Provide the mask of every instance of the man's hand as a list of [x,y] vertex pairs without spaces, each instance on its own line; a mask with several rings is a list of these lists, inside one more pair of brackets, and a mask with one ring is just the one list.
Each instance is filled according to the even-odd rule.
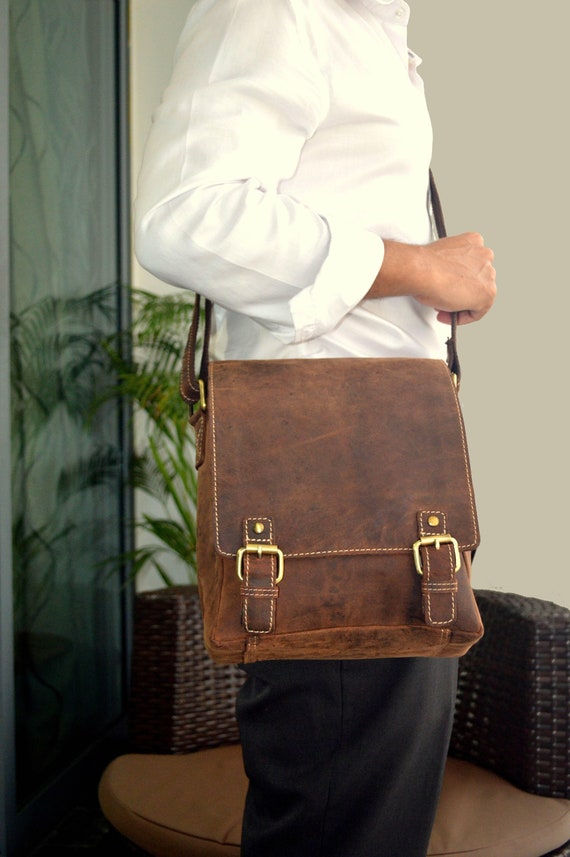
[[374,298],[401,295],[409,295],[421,303],[438,310],[438,320],[450,324],[452,312],[458,312],[458,324],[467,323],[479,320],[487,313],[493,304],[496,294],[496,276],[493,264],[494,254],[484,243],[482,236],[477,233],[466,233],[444,238],[427,245],[409,245],[386,240],[384,262],[366,298]]

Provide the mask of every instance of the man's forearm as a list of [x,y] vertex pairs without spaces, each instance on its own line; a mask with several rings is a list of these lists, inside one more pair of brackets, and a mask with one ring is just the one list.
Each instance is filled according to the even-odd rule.
[[476,233],[465,233],[439,240],[427,245],[410,245],[386,240],[384,261],[366,298],[376,298],[407,295],[437,310],[441,321],[449,322],[451,312],[458,312],[460,324],[478,320],[492,307],[496,294],[496,277],[493,263],[494,253],[484,245],[483,237]]

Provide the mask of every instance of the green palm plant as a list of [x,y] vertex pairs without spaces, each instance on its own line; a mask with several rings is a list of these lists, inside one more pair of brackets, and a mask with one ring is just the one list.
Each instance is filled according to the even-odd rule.
[[[160,295],[132,288],[133,322],[128,334],[128,343],[116,338],[106,340],[105,349],[118,384],[98,399],[97,407],[111,396],[126,400],[132,407],[136,430],[130,473],[131,485],[158,503],[158,513],[143,512],[135,516],[134,527],[138,536],[135,547],[121,558],[129,562],[134,577],[144,568],[153,568],[165,585],[173,585],[172,562],[184,566],[189,582],[195,581],[196,557],[196,481],[193,438],[188,426],[188,411],[180,396],[178,381],[186,335],[192,308],[192,299],[187,293]],[[141,544],[148,537],[150,542]]]
[[[62,568],[61,552],[80,530],[93,546],[93,562],[119,571],[129,566],[132,576],[149,567],[154,569],[167,586],[173,583],[172,565],[185,568],[189,583],[195,579],[195,511],[196,481],[192,435],[188,425],[188,412],[179,395],[178,378],[193,298],[186,293],[166,297],[131,288],[127,296],[133,303],[132,326],[122,334],[108,334],[114,327],[117,309],[117,288],[114,284],[83,296],[49,297],[37,301],[11,317],[11,362],[14,516],[13,528],[15,604],[22,625],[30,625],[47,606],[57,570]],[[101,539],[87,537],[87,528],[109,530],[104,523],[105,507],[94,521],[89,510],[80,513],[80,497],[107,484],[116,484],[126,471],[128,484],[152,498],[154,511],[140,513],[131,524],[139,537],[134,548],[101,563]],[[99,429],[99,413],[124,401],[132,412],[137,429],[131,462],[125,462],[118,446]],[[75,425],[76,447],[71,455],[60,455],[58,467],[45,466],[62,425]],[[26,498],[34,497],[33,510]],[[37,484],[46,498],[38,496]],[[32,574],[35,586],[27,585]]]
[[[55,580],[65,574],[65,544],[83,534],[82,549],[83,565],[96,564],[101,541],[90,537],[89,531],[104,527],[105,503],[99,504],[100,515],[94,518],[91,509],[82,506],[82,498],[105,485],[117,481],[120,473],[120,451],[102,427],[91,433],[85,429],[90,403],[108,381],[108,358],[102,344],[115,322],[118,289],[112,285],[84,295],[45,297],[11,314],[11,410],[12,466],[14,598],[16,627],[32,627],[43,612],[48,610]],[[89,557],[85,552],[85,545],[92,545]]]

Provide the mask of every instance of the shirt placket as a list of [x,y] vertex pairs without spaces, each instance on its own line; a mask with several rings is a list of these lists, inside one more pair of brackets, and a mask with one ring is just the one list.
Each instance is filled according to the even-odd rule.
[[411,10],[405,0],[361,0],[362,4],[371,12],[373,17],[380,25],[392,43],[405,66],[409,68],[409,53],[407,43],[407,28]]

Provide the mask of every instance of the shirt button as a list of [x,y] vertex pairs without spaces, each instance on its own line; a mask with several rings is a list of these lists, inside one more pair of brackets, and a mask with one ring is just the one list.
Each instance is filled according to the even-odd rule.
[[399,7],[396,11],[396,13],[395,13],[397,17],[402,17],[406,14],[404,9],[401,7]]

